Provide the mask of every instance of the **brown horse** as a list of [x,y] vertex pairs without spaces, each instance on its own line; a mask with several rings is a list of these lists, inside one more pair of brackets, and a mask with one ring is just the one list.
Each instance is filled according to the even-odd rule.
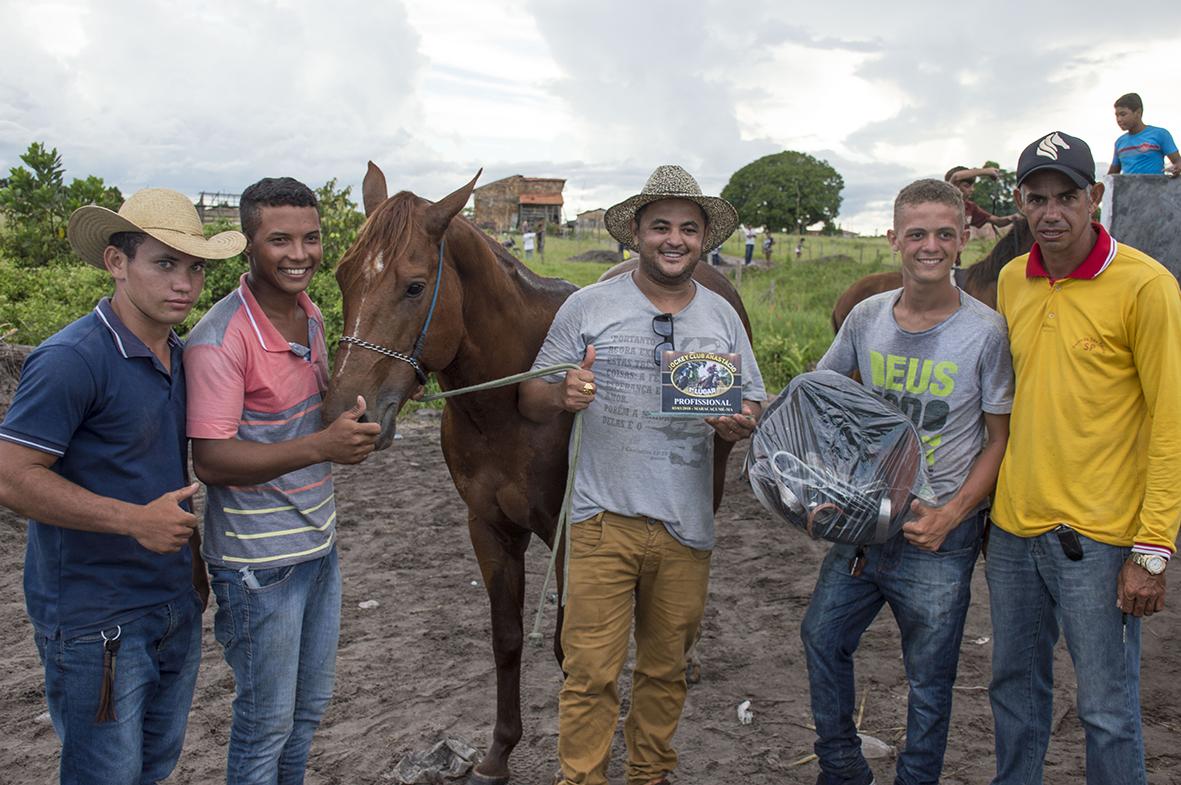
[[[996,284],[1001,268],[1011,260],[1029,251],[1033,244],[1034,238],[1024,218],[1018,218],[1012,225],[1011,230],[999,239],[987,256],[964,270],[961,286],[966,292],[992,308],[996,308]],[[900,271],[885,271],[864,276],[853,283],[840,295],[833,308],[831,322],[835,333],[856,304],[875,294],[901,288],[902,276]]]
[[[470,198],[476,179],[434,204],[406,191],[389,198],[384,175],[371,162],[362,188],[368,221],[337,267],[346,335],[364,342],[341,343],[322,415],[330,423],[362,394],[369,404],[368,419],[382,423],[379,449],[393,443],[397,413],[419,384],[418,367],[408,362],[411,355],[446,391],[512,375],[529,369],[559,306],[576,288],[567,282],[537,276],[458,213]],[[442,451],[456,487],[467,506],[469,532],[490,601],[497,688],[496,721],[490,748],[468,782],[484,784],[508,782],[508,758],[521,736],[520,679],[525,591],[524,554],[533,534],[552,547],[565,479],[570,415],[546,424],[532,423],[518,414],[516,387],[505,387],[448,399],[442,419]],[[707,265],[699,264],[694,277],[735,304],[745,323],[747,319],[733,286]],[[561,662],[559,635],[554,636],[554,652]],[[718,450],[714,459],[724,461],[728,449]],[[715,508],[719,498],[720,482],[715,481]]]

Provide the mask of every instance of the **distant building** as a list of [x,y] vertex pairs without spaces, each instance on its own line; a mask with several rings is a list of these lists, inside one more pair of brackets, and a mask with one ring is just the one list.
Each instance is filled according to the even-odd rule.
[[514,175],[493,182],[475,189],[475,223],[482,228],[496,232],[519,229],[524,225],[535,225],[542,222],[549,224],[560,223],[562,214],[564,179],[552,178],[536,178]]
[[578,213],[576,217],[575,227],[578,232],[592,232],[596,234],[605,227],[604,221],[605,209],[599,208]]
[[239,221],[239,195],[211,192],[201,192],[195,206],[199,216],[205,225],[220,220],[236,223]]

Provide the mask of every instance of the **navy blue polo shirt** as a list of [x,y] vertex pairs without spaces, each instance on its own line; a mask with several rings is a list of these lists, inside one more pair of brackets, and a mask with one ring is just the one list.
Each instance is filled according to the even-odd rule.
[[[173,334],[169,337],[171,373],[119,319],[105,297],[92,312],[50,337],[28,356],[10,409],[0,428],[0,438],[58,457],[52,469],[66,479],[97,494],[141,505],[188,484],[182,342]],[[29,520],[24,580],[28,613],[37,631],[51,638],[71,638],[127,622],[192,590],[191,556],[188,546],[166,556],[148,551],[132,537],[75,530]]]

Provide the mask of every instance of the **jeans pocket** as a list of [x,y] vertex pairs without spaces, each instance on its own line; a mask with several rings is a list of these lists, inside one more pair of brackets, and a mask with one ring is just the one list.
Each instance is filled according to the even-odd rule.
[[[276,588],[285,583],[295,571],[297,565],[288,565],[281,567],[251,570],[249,574],[253,576],[253,582],[246,580],[244,574],[241,578],[244,590],[248,593],[256,593]],[[257,585],[252,585],[255,581]]]
[[968,555],[972,551],[979,550],[982,540],[987,511],[976,513],[963,520],[953,529],[949,533],[935,555],[952,557]]
[[230,594],[231,590],[230,581],[236,578],[228,578],[215,572],[211,584],[211,589],[216,599],[216,607],[214,621],[214,635],[218,643],[225,647],[231,645],[236,636],[236,627]]
[[597,515],[595,518],[572,524],[570,528],[570,536],[572,547],[571,554],[586,555],[592,553],[602,544],[604,532],[602,517]]
[[[71,649],[94,645],[102,645],[104,641],[103,635],[103,631],[93,631],[95,632],[85,634],[62,640],[62,648]],[[107,637],[112,637],[116,631],[116,627],[112,626],[109,631]]]

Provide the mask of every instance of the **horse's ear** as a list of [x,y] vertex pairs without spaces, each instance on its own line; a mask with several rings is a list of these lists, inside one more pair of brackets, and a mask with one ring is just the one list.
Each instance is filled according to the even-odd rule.
[[376,208],[388,198],[388,189],[386,179],[383,173],[378,166],[369,160],[367,171],[362,184],[363,203],[366,216],[371,215]]
[[432,237],[442,237],[453,217],[459,213],[466,205],[482,172],[482,167],[472,179],[463,186],[427,208],[425,227]]

